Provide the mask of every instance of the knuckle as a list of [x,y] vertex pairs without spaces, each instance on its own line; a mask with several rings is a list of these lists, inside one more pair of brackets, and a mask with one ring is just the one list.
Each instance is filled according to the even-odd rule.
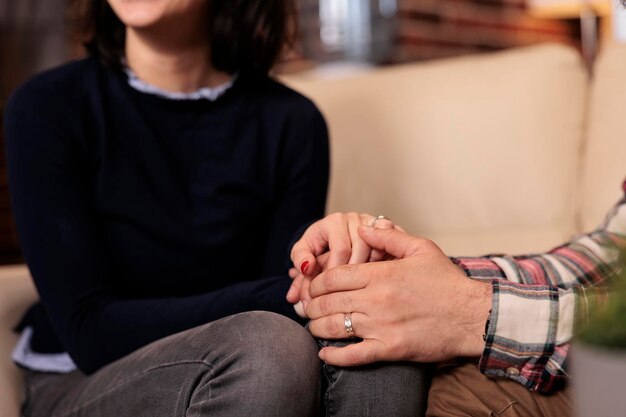
[[440,250],[437,244],[433,241],[428,239],[422,239],[422,245],[425,250],[431,252]]
[[401,226],[397,224],[394,224],[394,229],[403,233],[406,233],[406,230]]
[[329,319],[327,325],[327,329],[328,333],[332,336],[341,336],[343,331],[345,331],[343,324],[334,319]]
[[365,362],[370,363],[376,362],[377,360],[377,355],[375,351],[373,350],[369,350],[365,352],[364,357]]
[[338,282],[339,278],[338,275],[337,270],[330,270],[324,275],[322,280],[324,286],[327,290],[331,292],[338,288]]
[[[383,234],[383,236],[387,237],[387,238],[396,233],[396,231],[392,228],[387,228],[375,227],[379,230],[378,234],[379,233]],[[378,223],[377,224],[378,226]]]
[[408,347],[406,342],[398,338],[389,342],[388,349],[388,356],[398,360],[408,359],[410,356]]
[[344,282],[351,279],[359,265],[344,264],[339,266],[334,269],[335,280],[335,284],[339,288],[340,282]]
[[319,323],[319,319],[311,319],[311,320],[308,326],[308,329],[312,335],[316,336],[320,336],[320,331],[319,327],[320,327]]
[[352,252],[352,250],[350,247],[346,246],[342,246],[335,249],[336,254],[341,257],[344,258],[349,258]]
[[342,307],[344,312],[351,312],[352,310],[352,304],[353,306],[352,298],[348,295],[340,295],[339,302]]
[[344,214],[340,212],[334,212],[328,216],[329,220],[333,221],[334,222],[341,222],[343,219]]
[[363,347],[362,349],[354,349],[348,353],[348,359],[351,363],[358,364],[364,364],[376,362],[377,354],[371,349]]
[[349,352],[347,356],[347,360],[351,363],[360,363],[361,361],[361,356],[358,352],[352,351],[353,352]]
[[320,304],[319,306],[321,314],[325,316],[329,314],[332,310],[333,306],[333,297],[329,296],[325,296],[320,298]]
[[330,294],[326,296],[320,298],[320,311],[324,316],[328,316],[334,314],[351,312],[353,303],[352,299],[349,295],[337,293],[335,294]]
[[430,251],[432,241],[424,238],[418,237],[413,237],[409,242],[407,246],[407,253],[413,253],[426,251]]
[[382,288],[376,293],[375,300],[376,304],[383,306],[387,306],[391,304],[393,304],[393,297],[394,299],[392,292],[387,288]]
[[383,259],[385,255],[385,252],[377,249],[373,249],[371,253],[370,258],[373,262],[379,261]]
[[391,222],[387,220],[381,220],[376,223],[376,228],[380,229],[393,230],[394,226],[395,225]]
[[434,242],[432,240],[425,238],[420,238],[419,240],[422,245],[426,247],[431,247],[435,246]]
[[415,239],[416,243],[417,244],[423,248],[428,250],[433,248],[437,246],[432,240],[421,237]]
[[317,257],[317,263],[323,272],[328,270],[327,265],[328,265],[329,253],[327,252]]
[[361,218],[358,212],[348,212],[347,215],[348,219],[359,224],[361,223]]
[[306,313],[308,317],[312,320],[311,322],[311,326],[317,325],[316,324],[316,320],[321,317],[319,304],[319,300],[317,299],[313,299],[313,300],[309,302],[306,309]]

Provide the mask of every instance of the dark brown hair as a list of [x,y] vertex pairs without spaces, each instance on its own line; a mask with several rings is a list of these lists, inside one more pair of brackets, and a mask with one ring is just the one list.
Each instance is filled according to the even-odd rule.
[[[295,11],[294,0],[206,0],[210,2],[209,13],[209,31],[207,35],[211,44],[211,58],[213,66],[218,70],[230,73],[255,71],[267,74],[280,56],[284,47],[292,44],[295,31]],[[70,0],[70,17],[80,40],[84,43],[89,53],[97,57],[108,66],[118,67],[124,55],[125,35],[125,26],[116,16],[106,0]]]

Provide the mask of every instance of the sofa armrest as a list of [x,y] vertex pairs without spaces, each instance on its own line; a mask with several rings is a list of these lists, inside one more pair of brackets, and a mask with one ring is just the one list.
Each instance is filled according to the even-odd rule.
[[27,267],[23,265],[16,266],[0,266],[0,387],[2,387],[2,395],[0,395],[0,415],[10,417],[16,417],[20,415],[20,406],[23,392],[22,379],[19,369],[12,363],[10,355],[18,337],[12,330],[24,313],[38,298]]

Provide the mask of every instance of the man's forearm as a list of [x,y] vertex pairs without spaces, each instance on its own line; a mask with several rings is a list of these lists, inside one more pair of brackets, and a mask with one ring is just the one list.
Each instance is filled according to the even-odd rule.
[[619,243],[624,241],[624,201],[612,213],[603,227],[588,235],[582,236],[545,254],[513,257],[503,256],[476,258],[453,258],[454,262],[472,279],[493,282],[493,297],[490,324],[481,359],[481,369],[485,374],[511,378],[534,390],[549,391],[566,378],[565,360],[576,323],[586,321],[588,299],[606,291],[607,285],[624,263],[623,248]]

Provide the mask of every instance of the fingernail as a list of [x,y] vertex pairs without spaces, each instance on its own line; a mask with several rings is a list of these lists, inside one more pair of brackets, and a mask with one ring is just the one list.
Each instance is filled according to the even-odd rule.
[[303,274],[306,274],[307,270],[309,266],[309,261],[304,261],[301,265],[300,269]]
[[323,362],[325,359],[325,350],[323,349],[321,349],[318,354],[318,356]]
[[367,225],[361,225],[362,228],[366,231],[371,231],[375,230],[375,227]]
[[305,313],[308,305],[308,301],[304,300],[302,300],[304,310],[305,310]]

